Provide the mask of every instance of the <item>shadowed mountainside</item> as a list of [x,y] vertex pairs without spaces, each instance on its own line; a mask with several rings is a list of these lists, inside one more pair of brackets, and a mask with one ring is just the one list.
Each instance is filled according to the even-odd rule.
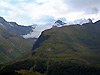
[[11,32],[4,30],[6,29],[0,28],[0,64],[9,62],[10,61],[11,61],[16,58],[23,54],[24,52],[29,51],[31,50],[32,44],[33,43],[31,43],[22,37]]

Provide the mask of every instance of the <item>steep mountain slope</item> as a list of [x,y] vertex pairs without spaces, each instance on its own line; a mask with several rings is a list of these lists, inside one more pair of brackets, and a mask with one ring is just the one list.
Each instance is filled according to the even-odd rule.
[[[46,58],[46,53],[45,53],[46,51],[55,56],[55,55],[59,58],[61,57],[59,56],[63,54],[63,58],[64,56],[65,58],[67,53],[68,54],[67,56],[69,55],[69,57],[73,54],[79,57],[79,56],[84,59],[88,61],[89,62],[95,63],[98,64],[100,63],[99,57],[100,59],[100,45],[99,47],[100,43],[99,39],[100,37],[100,21],[97,23],[93,24],[81,25],[83,26],[78,25],[65,27],[49,30],[48,30],[44,32],[43,33],[35,44],[34,43],[33,50],[36,50],[33,52],[39,53],[37,52],[41,53],[38,55],[43,54]],[[64,55],[65,53],[65,56]]]
[[2,17],[0,17],[0,23],[1,25],[0,26],[7,30],[19,35],[25,35],[33,31],[32,28],[33,30],[32,26],[23,26],[19,25],[15,22],[8,22]]
[[32,44],[28,41],[22,37],[11,32],[4,30],[6,29],[0,28],[0,64],[9,62],[10,61],[18,57],[24,53],[24,52],[29,51],[31,50],[32,46]]
[[74,25],[66,26],[63,27],[50,29],[43,32],[42,33],[40,37],[39,37],[37,41],[34,45],[32,51],[32,56],[29,58],[22,60],[19,61],[14,63],[14,62],[3,67],[3,69],[8,70],[6,69],[17,70],[19,71],[17,72],[28,75],[34,74],[39,75],[39,74],[48,75],[100,75],[100,21],[96,22],[98,23],[93,24],[89,23],[91,24],[78,25]]

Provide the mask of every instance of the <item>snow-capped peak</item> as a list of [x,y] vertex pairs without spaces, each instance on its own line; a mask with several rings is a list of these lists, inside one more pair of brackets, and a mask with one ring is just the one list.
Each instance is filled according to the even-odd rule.
[[81,22],[80,21],[80,25],[82,25],[88,23],[93,23],[91,19],[90,18],[88,19]]
[[66,24],[66,23],[63,22],[59,20],[58,20],[53,23],[55,24],[52,24],[52,28],[55,28],[60,27]]
[[67,24],[61,21],[62,20],[58,20],[54,23],[56,24],[57,23],[61,25]]

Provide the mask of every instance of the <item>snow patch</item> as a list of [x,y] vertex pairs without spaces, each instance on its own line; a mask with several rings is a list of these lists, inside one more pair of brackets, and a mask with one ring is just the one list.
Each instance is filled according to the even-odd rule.
[[13,27],[15,27],[10,23],[8,24]]
[[[22,35],[24,38],[28,39],[28,38],[38,38],[40,36],[42,31],[52,28],[53,26],[61,27],[61,26],[65,26],[60,24],[55,21],[52,22],[44,25],[31,26],[33,27],[33,32],[30,32],[29,34],[26,35]],[[66,25],[66,24],[65,24]]]

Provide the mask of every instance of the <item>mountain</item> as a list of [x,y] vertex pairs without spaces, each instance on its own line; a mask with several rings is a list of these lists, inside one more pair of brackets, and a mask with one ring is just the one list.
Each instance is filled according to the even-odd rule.
[[31,43],[22,37],[11,32],[7,31],[4,29],[0,27],[0,64],[7,63],[18,57],[24,53],[31,50],[32,46],[32,43]]
[[[33,32],[34,27],[30,26],[25,26],[19,25],[15,22],[8,22],[2,17],[0,17],[0,27],[1,27],[8,31],[12,32],[21,36],[24,35],[31,34],[29,33]],[[28,40],[32,43],[33,43],[37,40],[35,39],[34,41],[34,38],[28,38]],[[25,37],[25,39],[26,39],[26,38]],[[32,40],[31,41],[31,39],[32,39]]]
[[100,20],[98,20],[98,21],[93,24],[100,25]]
[[[33,46],[31,56],[25,59],[26,58],[23,58],[18,61],[11,63],[7,64],[6,66],[2,66],[2,69],[5,70],[17,70],[17,72],[23,75],[59,75],[100,75],[100,21],[99,21],[95,23],[94,24],[90,23],[82,25],[74,25],[64,26],[62,27],[49,29],[42,32],[42,33],[36,42]],[[27,53],[26,55],[28,55]]]
[[15,22],[8,22],[2,17],[0,17],[0,21],[1,27],[2,27],[7,30],[19,35],[25,35],[33,31],[32,28],[33,30],[32,26],[23,26],[19,25]]
[[67,24],[59,20],[49,23],[45,25],[37,25],[25,26],[19,25],[15,22],[8,22],[2,17],[0,17],[0,27],[1,27],[8,31],[12,32],[21,36],[28,40],[32,43],[36,43],[35,42],[37,39],[41,34],[41,32],[47,29],[60,27],[65,25]]
[[32,26],[34,27],[33,32],[30,33],[26,35],[23,35],[24,38],[38,38],[41,34],[42,31],[53,28],[61,27],[67,25],[67,24],[59,20],[55,21],[54,21],[50,23],[44,25]]
[[90,18],[88,19],[81,22],[80,21],[80,25],[82,25],[88,23],[93,23],[91,19]]

